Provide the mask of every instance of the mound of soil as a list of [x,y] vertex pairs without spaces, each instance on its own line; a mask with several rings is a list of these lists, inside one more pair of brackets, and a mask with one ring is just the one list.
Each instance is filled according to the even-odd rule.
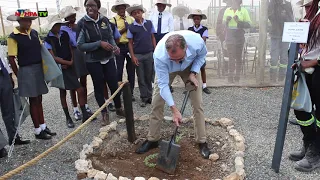
[[[213,153],[217,153],[220,157],[218,161],[214,162],[202,158],[199,152],[199,147],[194,143],[193,123],[182,124],[181,128],[179,130],[179,135],[181,138],[178,144],[180,145],[180,154],[178,166],[174,175],[169,175],[149,165],[152,164],[156,165],[157,157],[154,158],[148,161],[149,163],[144,162],[145,158],[159,152],[159,149],[154,149],[145,154],[136,154],[135,151],[144,140],[148,131],[148,121],[137,121],[135,125],[137,137],[140,138],[140,143],[137,145],[129,143],[126,139],[125,132],[125,125],[123,124],[118,125],[117,131],[109,134],[108,138],[104,140],[103,144],[91,155],[88,157],[92,162],[94,168],[112,174],[117,177],[121,176],[130,178],[139,177],[143,177],[148,178],[153,177],[157,177],[161,179],[197,179],[201,180],[222,178],[230,174],[234,169],[233,165],[235,150],[235,144],[225,129],[218,126],[214,126],[207,124],[207,140],[209,144],[209,147]],[[162,139],[169,140],[173,132],[174,128],[173,124],[167,122],[162,124]]]

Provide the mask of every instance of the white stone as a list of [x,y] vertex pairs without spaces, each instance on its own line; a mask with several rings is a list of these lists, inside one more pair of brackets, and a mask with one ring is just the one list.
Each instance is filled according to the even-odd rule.
[[221,143],[217,141],[218,142],[215,142],[219,147]]
[[233,125],[233,121],[227,118],[220,118],[222,119],[218,120],[220,125],[223,127],[225,127]]
[[234,129],[230,129],[229,132],[230,135],[232,136],[236,136],[238,133],[238,131]]
[[236,173],[240,176],[240,180],[244,180],[246,175],[245,172],[245,170],[240,168],[241,169],[236,169]]
[[236,147],[237,149],[235,150],[240,151],[245,151],[245,144],[242,142],[238,142],[240,143],[236,143]]
[[124,119],[121,119],[120,118],[119,123],[123,123],[127,120]]
[[106,180],[118,180],[115,176],[114,177],[112,173],[109,173],[107,177],[106,176]]
[[168,116],[166,116],[165,115],[164,120],[169,121],[173,121],[173,118]]
[[222,171],[227,171],[228,167],[227,165],[223,163],[221,166]]
[[107,174],[106,174],[102,171],[98,171],[94,177],[94,180],[106,180],[107,176]]
[[219,159],[219,155],[216,153],[212,154],[210,154],[209,159],[214,162],[218,160]]
[[93,168],[92,163],[92,161],[90,160],[88,160],[88,168],[91,169]]
[[83,149],[80,153],[80,159],[85,160],[87,156],[86,155],[85,151]]
[[119,134],[121,138],[127,138],[128,136],[127,131],[121,131]]
[[201,172],[203,170],[201,168],[197,167],[196,166],[196,170]]
[[130,178],[120,176],[119,179],[120,180],[130,180],[132,179],[128,179]]
[[105,140],[108,134],[108,132],[100,132],[99,134],[99,138],[103,140],[104,138]]
[[88,161],[82,159],[78,159],[80,160],[75,161],[75,168],[77,169],[77,173],[87,173],[89,169],[88,165]]
[[244,152],[242,151],[236,151],[235,156],[238,157],[242,157],[243,159],[244,155]]
[[243,142],[244,144],[245,140],[244,137],[242,135],[238,134],[238,135],[234,137],[235,141],[239,142]]
[[207,118],[205,118],[205,122],[210,123],[211,121],[211,119]]
[[96,148],[100,146],[100,143],[96,141],[92,141],[90,145],[94,148]]
[[235,168],[238,169],[243,169],[244,167],[244,159],[241,157],[236,157],[235,162]]
[[100,128],[99,132],[101,133],[102,132],[107,132],[107,134],[110,130],[110,126],[108,125],[106,126],[105,126],[101,128]]
[[223,179],[224,180],[240,180],[240,176],[236,173],[235,172],[231,174]]
[[90,169],[87,173],[87,177],[90,178],[94,178],[95,176],[99,171],[95,169]]
[[149,120],[149,115],[144,115],[140,117],[137,119],[141,121],[145,121]]
[[229,131],[234,128],[234,125],[229,126],[227,127],[227,131]]
[[187,123],[191,120],[189,118],[182,118],[182,123]]
[[111,122],[109,126],[111,131],[115,131],[118,123],[115,121],[112,122],[112,124]]
[[93,147],[90,145],[86,144],[84,145],[83,146],[83,151],[84,151],[86,155],[92,154],[93,152]]
[[156,177],[152,177],[147,180],[160,180],[160,179]]
[[221,150],[222,150],[226,149],[227,145],[228,144],[224,144],[221,148]]
[[145,180],[145,178],[143,177],[135,177],[134,180]]

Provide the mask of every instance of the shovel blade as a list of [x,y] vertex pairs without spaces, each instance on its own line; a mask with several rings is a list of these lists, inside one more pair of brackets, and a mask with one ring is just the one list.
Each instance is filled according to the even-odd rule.
[[[178,162],[180,151],[180,145],[175,144],[171,144],[169,143],[171,142],[162,140],[160,143],[160,151],[157,162],[156,168],[157,168],[169,174],[174,174]],[[169,146],[171,146],[170,149],[169,153],[168,154]]]

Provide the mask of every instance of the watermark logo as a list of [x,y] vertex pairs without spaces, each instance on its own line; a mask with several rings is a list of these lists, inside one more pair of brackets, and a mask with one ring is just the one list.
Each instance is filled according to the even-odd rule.
[[24,17],[47,17],[48,15],[48,11],[41,11],[35,12],[25,9],[19,9],[15,12],[15,16]]

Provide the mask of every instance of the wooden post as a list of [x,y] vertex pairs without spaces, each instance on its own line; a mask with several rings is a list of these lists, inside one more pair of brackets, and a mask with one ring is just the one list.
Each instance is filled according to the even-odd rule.
[[268,15],[268,0],[262,0],[260,11],[259,22],[259,42],[258,49],[259,47],[258,54],[258,66],[257,66],[259,71],[258,76],[256,79],[257,84],[262,85],[264,84],[265,65],[266,59],[266,55],[267,37],[267,33]]
[[123,87],[122,93],[123,93],[124,111],[125,111],[126,125],[128,137],[128,141],[132,143],[136,140],[136,137],[134,123],[134,117],[132,105],[132,95],[130,85],[130,83],[126,83]]
[[4,37],[5,35],[5,29],[3,19],[2,10],[0,5],[0,13],[1,23],[3,34]]
[[[37,19],[38,19],[39,28],[39,32],[41,32],[41,26],[40,28],[41,24],[39,16]],[[39,11],[38,4],[38,2],[36,2],[36,6],[37,12]]]

